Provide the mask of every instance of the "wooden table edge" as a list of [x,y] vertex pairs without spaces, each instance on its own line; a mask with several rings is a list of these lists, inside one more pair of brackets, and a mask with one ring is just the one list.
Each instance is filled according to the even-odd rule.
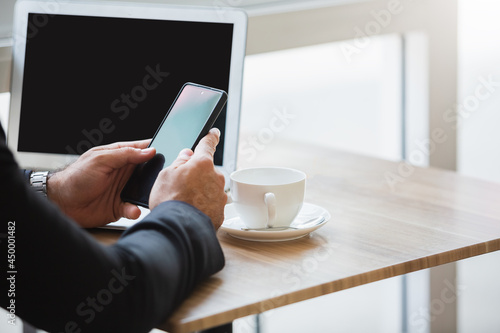
[[467,246],[460,248],[420,258],[416,260],[405,262],[341,279],[296,291],[294,291],[249,304],[227,311],[215,314],[211,316],[179,323],[173,322],[170,320],[157,328],[173,333],[188,333],[207,329],[228,323],[243,317],[260,313],[302,301],[325,295],[374,282],[453,262],[493,252],[500,250],[500,239],[492,239],[492,240]]

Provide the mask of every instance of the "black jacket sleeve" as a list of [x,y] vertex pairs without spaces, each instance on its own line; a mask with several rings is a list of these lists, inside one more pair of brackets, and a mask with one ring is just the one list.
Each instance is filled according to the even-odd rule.
[[[97,242],[49,201],[33,191],[28,187],[0,133],[0,172],[2,183],[0,190],[0,232],[1,306],[35,326],[50,332],[146,332],[166,319],[172,312],[189,294],[197,283],[220,270],[224,264],[224,258],[213,227],[209,218],[197,209],[183,202],[165,202],[158,206],[143,220],[125,232],[117,243],[111,246],[104,246]],[[13,238],[15,261],[7,261],[8,237]]]

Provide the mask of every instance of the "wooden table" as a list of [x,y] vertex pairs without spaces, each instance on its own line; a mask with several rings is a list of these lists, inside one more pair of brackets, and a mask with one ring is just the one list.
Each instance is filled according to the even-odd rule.
[[[394,162],[343,152],[289,143],[282,145],[276,142],[271,148],[260,151],[255,161],[240,161],[243,166],[272,165],[299,168],[308,174],[306,201],[327,208],[333,217],[326,225],[302,239],[278,243],[261,243],[238,240],[219,230],[219,236],[226,258],[226,268],[198,287],[192,294],[161,328],[173,332],[191,332],[227,323],[241,317],[262,312],[285,305],[384,279],[498,250],[500,245],[500,185],[461,176],[456,173],[437,169],[410,168],[401,162]],[[102,242],[113,243],[120,234],[102,230],[94,233]],[[394,185],[390,187],[385,176],[391,175],[399,177]]]

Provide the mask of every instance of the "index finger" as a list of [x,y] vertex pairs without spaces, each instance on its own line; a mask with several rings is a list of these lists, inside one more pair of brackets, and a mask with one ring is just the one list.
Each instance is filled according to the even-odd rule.
[[213,160],[214,154],[216,150],[216,146],[218,145],[220,137],[220,131],[216,128],[212,128],[206,136],[202,138],[196,147],[194,151],[193,157],[207,157]]
[[98,150],[117,149],[127,147],[137,148],[139,149],[143,149],[147,147],[151,141],[151,139],[145,139],[144,140],[117,142],[106,145],[94,147]]

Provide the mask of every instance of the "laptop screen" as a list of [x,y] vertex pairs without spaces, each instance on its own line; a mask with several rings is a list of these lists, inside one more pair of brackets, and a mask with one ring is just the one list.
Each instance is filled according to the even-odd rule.
[[[80,154],[94,146],[115,142],[151,138],[155,132],[183,84],[188,81],[228,91],[233,33],[233,24],[163,20],[63,15],[52,15],[29,13],[27,35],[17,151],[62,154]],[[215,125],[222,131],[222,137],[215,156],[215,164],[222,165],[227,110],[223,110]]]

